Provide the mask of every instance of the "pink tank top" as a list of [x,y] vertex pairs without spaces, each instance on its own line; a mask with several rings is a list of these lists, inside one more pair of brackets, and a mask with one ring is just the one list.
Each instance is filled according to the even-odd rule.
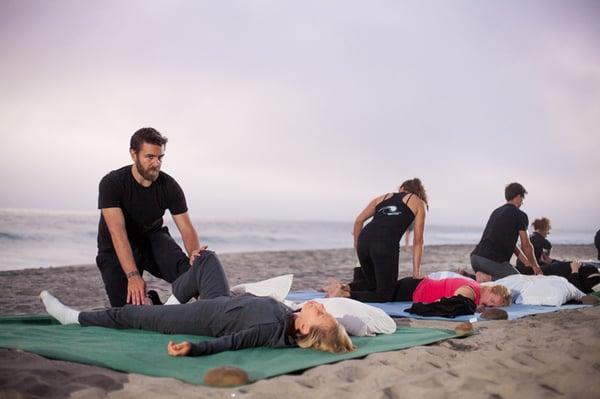
[[429,303],[438,301],[442,298],[446,298],[454,296],[455,291],[462,286],[468,286],[472,288],[475,294],[475,304],[478,305],[480,300],[480,288],[478,283],[474,280],[463,278],[448,278],[440,280],[436,280],[425,278],[418,285],[413,294],[413,302]]

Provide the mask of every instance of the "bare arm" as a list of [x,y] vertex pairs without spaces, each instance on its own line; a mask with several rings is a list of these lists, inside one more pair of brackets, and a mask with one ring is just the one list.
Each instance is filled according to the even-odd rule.
[[420,269],[423,253],[424,237],[424,230],[426,214],[426,209],[425,204],[420,198],[413,196],[408,200],[412,204],[407,204],[415,214],[413,237],[413,278],[420,278]]
[[192,264],[195,257],[201,252],[207,248],[207,246],[200,246],[198,235],[190,219],[188,212],[180,214],[176,215],[172,215],[174,221],[177,227],[181,234],[187,254],[190,259],[190,264]]
[[525,255],[523,252],[519,247],[520,246],[515,246],[514,253],[517,257],[525,266],[530,267],[531,267],[529,260]]
[[143,279],[139,274],[133,255],[130,243],[128,239],[125,224],[124,216],[121,208],[103,208],[101,211],[110,233],[112,242],[120,264],[126,276],[128,276],[127,303],[131,303],[135,305],[140,305],[145,302],[146,290],[145,283]]
[[354,224],[353,231],[354,247],[356,251],[357,247],[357,243],[358,237],[363,227],[364,222],[368,219],[374,215],[377,204],[378,204],[384,199],[387,194],[378,197],[372,200],[367,206],[357,217]]
[[529,261],[530,267],[532,267],[535,274],[543,274],[538,264],[534,254],[533,248],[526,230],[519,230],[519,235],[521,244],[521,248],[525,255]]
[[454,292],[454,296],[461,295],[475,301],[475,293],[473,289],[469,286],[465,285],[460,287]]

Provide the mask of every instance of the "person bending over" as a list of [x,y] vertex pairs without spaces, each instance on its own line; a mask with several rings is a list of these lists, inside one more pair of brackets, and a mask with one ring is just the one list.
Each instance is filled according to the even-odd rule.
[[[40,295],[48,313],[63,324],[79,324],[84,327],[95,326],[122,329],[139,329],[171,334],[188,334],[217,337],[217,339],[192,343],[186,341],[179,343],[169,342],[167,349],[171,356],[196,356],[253,347],[267,346],[276,348],[297,346],[336,353],[350,351],[355,349],[344,328],[318,302],[308,302],[299,312],[295,312],[280,302],[270,297],[259,297],[249,294],[230,296],[229,285],[222,267],[216,255],[210,251],[204,251],[195,260],[191,268],[172,283],[173,295],[183,304],[166,306],[138,306],[128,305],[100,311],[80,312],[67,307],[45,290]],[[198,301],[186,303],[195,296]]]
[[[512,301],[511,294],[507,287],[498,284],[490,285],[481,285],[477,282],[473,280],[464,278],[448,278],[439,280],[435,280],[427,277],[423,278],[406,277],[397,281],[395,285],[394,296],[392,301],[409,301],[423,303],[432,303],[438,301],[443,298],[449,298],[454,296],[461,295],[472,300],[478,308],[479,311],[486,307],[502,307],[509,306]],[[352,297],[352,289],[350,285],[334,281],[325,288],[327,297]]]
[[[354,245],[360,265],[354,272],[354,280],[351,284],[351,298],[364,302],[383,302],[392,300],[398,275],[399,251],[399,245],[402,235],[414,221],[413,244],[413,277],[418,278],[420,274],[420,267],[423,250],[423,235],[427,204],[426,192],[420,180],[416,178],[402,183],[399,188],[399,192],[384,194],[372,200],[356,219],[353,230],[354,240]],[[370,222],[363,227],[365,220],[372,218]]]
[[[487,223],[479,243],[472,252],[470,259],[473,270],[490,276],[491,280],[496,280],[510,275],[520,273],[509,262],[513,254],[523,261],[527,261],[535,274],[543,274],[534,255],[532,246],[527,233],[528,219],[527,214],[520,210],[527,192],[520,183],[509,183],[505,189],[505,195],[506,203],[493,211]],[[521,248],[515,244],[519,238],[521,243]]]
[[[530,236],[530,240],[533,246],[534,254],[537,261],[544,275],[554,275],[561,276],[565,278],[584,293],[592,293],[593,287],[600,283],[600,275],[596,266],[575,261],[561,261],[551,258],[550,253],[553,246],[547,238],[550,233],[551,227],[550,219],[543,217],[535,220],[532,224],[534,231]],[[518,258],[517,265],[517,269],[521,274],[530,275],[534,274],[531,266],[527,259],[524,259],[525,263]]]

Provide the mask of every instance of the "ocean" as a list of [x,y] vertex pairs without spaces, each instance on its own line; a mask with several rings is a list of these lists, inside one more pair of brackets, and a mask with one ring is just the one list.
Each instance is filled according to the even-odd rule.
[[[95,264],[96,248],[96,238],[99,212],[82,212],[0,209],[0,270],[11,270],[29,268],[88,264]],[[352,248],[352,222],[286,221],[225,221],[193,220],[202,242],[218,253],[319,249]],[[480,238],[483,227],[442,226],[427,225],[425,235],[426,245],[447,244],[476,244]],[[593,242],[594,231],[569,231],[553,230],[550,238],[553,244],[589,244]],[[164,219],[171,233],[180,244],[181,238],[168,213]]]

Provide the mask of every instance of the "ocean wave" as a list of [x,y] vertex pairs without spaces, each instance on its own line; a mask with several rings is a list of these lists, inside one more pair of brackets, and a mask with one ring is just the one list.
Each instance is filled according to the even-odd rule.
[[24,239],[25,238],[17,234],[4,232],[0,232],[0,240],[8,240],[15,241]]

